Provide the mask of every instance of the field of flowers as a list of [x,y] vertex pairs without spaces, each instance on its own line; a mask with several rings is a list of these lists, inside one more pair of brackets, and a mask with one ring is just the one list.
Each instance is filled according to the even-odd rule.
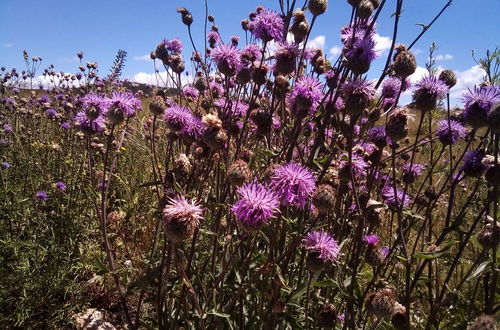
[[[58,73],[52,65],[43,70],[41,58],[24,53],[26,70],[0,68],[0,326],[4,329],[120,329],[497,329],[499,213],[500,51],[489,53],[479,62],[485,73],[484,82],[463,95],[461,109],[450,109],[450,91],[458,81],[453,70],[436,71],[430,58],[427,75],[412,86],[408,78],[418,68],[412,49],[423,33],[432,33],[432,25],[453,1],[449,1],[409,46],[395,43],[402,1],[348,0],[353,10],[339,34],[344,47],[337,61],[329,61],[321,50],[306,47],[315,22],[328,15],[328,0],[308,0],[301,9],[299,3],[279,0],[275,9],[259,7],[241,22],[241,36],[222,41],[214,16],[194,17],[185,7],[177,10],[191,38],[191,24],[206,24],[205,45],[196,45],[190,37],[193,54],[183,54],[183,42],[170,35],[150,52],[157,72],[158,85],[146,88],[120,79],[127,53],[119,50],[109,74],[78,52],[79,74]],[[381,10],[394,10],[394,39],[385,67],[375,82],[365,79],[376,56],[374,39]],[[39,69],[51,83],[38,90],[35,76]],[[400,95],[411,90],[414,102],[401,105]],[[187,66],[196,75],[188,84],[183,77]]]

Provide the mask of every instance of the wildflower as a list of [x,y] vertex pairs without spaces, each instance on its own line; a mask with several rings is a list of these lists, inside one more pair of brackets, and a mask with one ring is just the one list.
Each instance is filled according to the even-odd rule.
[[416,104],[417,108],[424,112],[435,108],[438,100],[444,98],[448,92],[449,88],[446,84],[434,76],[426,76],[419,81],[416,85],[417,89],[413,92],[413,98]]
[[299,115],[313,114],[316,110],[323,95],[322,89],[323,87],[321,83],[315,78],[310,76],[304,76],[299,78],[294,87],[287,97],[287,102],[292,110]]
[[460,122],[453,120],[442,120],[438,123],[438,127],[436,131],[436,135],[441,143],[444,145],[448,145],[457,143],[458,141],[466,136],[467,132],[464,126]]
[[403,174],[402,178],[405,183],[409,184],[413,183],[418,176],[420,176],[423,170],[423,166],[420,164],[409,163],[405,163],[403,166]]
[[265,42],[268,42],[274,39],[276,41],[282,41],[283,39],[284,24],[283,19],[279,14],[273,11],[266,9],[261,10],[250,23],[249,21],[249,29],[256,39],[260,39]]
[[211,48],[214,48],[217,43],[220,42],[220,36],[218,32],[216,31],[211,30],[208,34],[207,39],[209,44]]
[[406,308],[402,305],[397,302],[395,302],[393,310],[391,317],[391,322],[394,327],[398,330],[403,330],[411,328],[408,324],[406,317]]
[[372,234],[370,235],[366,235],[363,240],[370,245],[377,245],[379,243],[380,239],[377,235]]
[[408,121],[409,117],[407,108],[401,108],[395,110],[390,116],[387,124],[385,128],[385,131],[387,135],[392,141],[396,142],[406,137],[408,133]]
[[49,197],[47,193],[48,192],[42,191],[37,191],[35,195],[35,199],[39,201],[47,201]]
[[7,162],[3,162],[2,161],[1,166],[3,169],[7,169],[11,167],[11,164]]
[[372,83],[363,79],[357,80],[351,80],[345,83],[342,87],[342,91],[345,101],[344,107],[349,114],[355,116],[361,114],[362,111],[366,109],[366,108],[373,99],[375,92]]
[[71,124],[68,122],[62,122],[60,125],[61,128],[65,130],[69,130],[71,128]]
[[261,50],[259,46],[255,44],[247,44],[240,53],[240,58],[243,63],[251,63],[255,61],[260,58],[261,54]]
[[484,171],[485,171],[487,167],[482,161],[485,155],[482,151],[476,150],[471,150],[466,152],[463,158],[463,163],[460,169],[467,176],[477,177],[481,176]]
[[51,108],[50,108],[46,110],[45,113],[48,118],[55,118],[57,114],[57,111],[55,109]]
[[211,53],[211,57],[217,65],[218,70],[222,73],[227,76],[233,76],[241,65],[240,56],[240,51],[232,45],[225,44],[215,47]]
[[489,223],[487,224],[477,232],[476,237],[479,244],[485,249],[493,249],[498,245],[499,239],[500,227],[500,223],[499,225],[498,221],[496,225]]
[[311,231],[306,236],[303,241],[304,248],[309,252],[306,260],[307,268],[312,272],[319,271],[328,263],[337,261],[340,252],[340,248],[337,242],[333,237],[326,233],[321,231]]
[[61,191],[65,191],[66,189],[67,188],[65,183],[61,181],[59,181],[55,183],[56,190],[57,189]]
[[462,100],[464,103],[464,115],[465,121],[475,129],[487,126],[488,125],[487,116],[495,104],[500,102],[500,89],[496,86],[488,86],[484,87],[474,87],[474,89],[463,95]]
[[293,34],[295,42],[297,43],[301,43],[305,38],[306,37],[309,30],[309,25],[306,19],[305,13],[300,9],[297,9],[293,14],[293,23],[290,28],[290,32]]
[[295,163],[290,163],[278,167],[272,172],[270,185],[278,194],[281,200],[282,205],[294,205],[303,208],[315,189],[315,179],[309,170]]
[[175,104],[170,107],[166,109],[163,117],[169,129],[179,133],[188,130],[188,127],[192,124],[194,115],[193,116],[192,112],[188,109]]
[[7,134],[12,133],[13,131],[12,125],[8,123],[5,123],[2,128],[3,132]]
[[89,134],[101,132],[105,129],[105,120],[104,115],[107,113],[109,105],[109,101],[100,95],[94,94],[88,94],[83,97],[80,100],[83,109],[76,113],[74,120],[77,126],[84,132]]
[[[411,196],[403,191],[392,186],[386,186],[382,189],[381,194],[384,199],[384,203],[390,207],[397,210],[401,208],[401,206],[405,207],[408,206],[411,200]],[[403,198],[404,195],[404,200]]]
[[348,68],[356,74],[361,74],[365,73],[369,70],[371,62],[377,57],[377,53],[374,51],[375,43],[371,36],[366,38],[358,39],[353,43],[352,47],[347,50],[345,54],[347,61]]
[[328,3],[328,1],[326,0],[309,0],[308,7],[313,16],[317,16],[322,14],[326,11]]
[[244,225],[245,229],[254,230],[263,224],[267,224],[269,219],[273,218],[279,211],[279,200],[277,194],[265,186],[255,182],[253,183],[248,183],[238,188],[237,192],[240,198],[231,208],[237,219]]
[[192,236],[194,232],[198,227],[201,219],[203,211],[196,203],[189,201],[184,196],[174,199],[170,198],[169,203],[164,208],[162,213],[166,226],[166,235],[175,242],[180,242]]
[[142,109],[142,105],[140,100],[136,96],[129,92],[121,92],[117,91],[112,93],[112,96],[109,100],[109,110],[108,108],[107,116],[113,124],[118,124],[128,117],[132,117],[135,113],[137,111]]
[[[351,178],[350,168],[352,168],[352,173],[355,179],[359,179],[366,176],[366,169],[368,168],[368,164],[361,156],[357,154],[353,154],[351,161],[351,167],[349,167],[349,162],[347,159],[340,162],[340,167],[339,174],[343,179],[348,180]],[[347,157],[347,155],[344,156]]]
[[381,148],[385,147],[387,143],[387,137],[385,131],[385,127],[383,126],[373,126],[368,132],[368,137],[372,143],[373,142],[377,147]]
[[388,99],[395,99],[398,95],[400,91],[403,92],[407,90],[410,87],[411,83],[407,78],[403,82],[403,88],[401,88],[401,79],[399,78],[393,77],[389,77],[384,80],[384,81],[382,85],[381,97]]
[[364,241],[368,244],[365,254],[365,261],[373,267],[377,267],[383,264],[384,260],[385,260],[385,256],[382,250],[379,245],[380,239],[377,235],[372,234],[364,237]]
[[284,42],[279,44],[274,54],[276,62],[275,67],[275,71],[279,74],[286,75],[290,74],[295,70],[296,62],[300,54],[299,45],[295,43]]
[[149,105],[149,109],[152,114],[158,116],[158,115],[162,115],[164,113],[166,106],[166,104],[163,97],[156,95],[152,100]]

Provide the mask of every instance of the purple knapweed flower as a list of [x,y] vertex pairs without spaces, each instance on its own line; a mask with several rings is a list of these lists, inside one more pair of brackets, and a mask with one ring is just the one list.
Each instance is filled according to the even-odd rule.
[[169,40],[164,39],[163,42],[165,48],[169,51],[174,54],[180,55],[182,53],[183,45],[180,39],[176,38]]
[[107,114],[112,123],[117,124],[124,120],[125,118],[134,116],[135,112],[142,109],[142,105],[140,100],[133,94],[129,92],[124,92],[116,91],[112,93],[112,97],[108,100],[109,106]]
[[207,40],[211,48],[216,47],[214,46],[221,41],[220,36],[218,32],[216,31],[211,30],[208,34],[207,36]]
[[461,139],[462,139],[466,136],[467,132],[466,128],[459,122],[454,120],[448,120],[444,119],[446,120],[442,120],[438,123],[438,127],[436,131],[436,135],[441,143],[445,145],[455,144]]
[[227,76],[231,76],[235,74],[239,68],[241,64],[240,57],[240,51],[235,47],[231,45],[227,44],[222,44],[213,49],[211,53],[211,57],[217,65],[218,70],[222,73]]
[[255,44],[247,44],[240,53],[240,58],[242,62],[248,64],[260,59],[262,55],[261,47],[259,45]]
[[37,191],[35,195],[35,199],[39,201],[47,201],[49,198],[48,194],[46,193],[48,192],[42,191]]
[[71,128],[71,124],[68,122],[62,122],[60,125],[61,128],[65,130],[69,130]]
[[278,46],[274,54],[274,57],[276,61],[275,65],[275,69],[278,74],[288,75],[294,71],[296,62],[300,54],[299,46],[295,43],[282,42],[278,44]]
[[271,181],[270,185],[278,194],[281,200],[282,205],[292,205],[300,207],[304,207],[307,200],[311,197],[315,187],[315,178],[309,170],[295,163],[290,163],[277,167],[271,176]]
[[[353,154],[351,162],[352,166],[352,170],[354,178],[358,179],[362,178],[366,176],[366,171],[368,167],[368,163],[358,154]],[[345,178],[350,178],[349,167],[349,162],[347,158],[347,154],[344,154],[346,159],[340,162],[340,170],[339,174],[340,174]]]
[[336,240],[330,235],[322,231],[310,231],[306,236],[303,241],[304,248],[308,251],[316,253],[318,258],[324,261],[335,262],[337,261],[340,253],[340,248]]
[[407,90],[411,86],[411,82],[407,79],[406,78],[403,84],[403,88],[401,88],[401,80],[400,78],[392,77],[387,77],[382,84],[381,97],[388,99],[395,99],[401,90],[401,92],[403,92]]
[[67,187],[65,183],[61,181],[59,181],[55,183],[56,190],[57,189],[61,191],[65,191]]
[[175,104],[165,110],[163,118],[168,127],[172,130],[178,133],[181,133],[189,130],[194,121],[194,118],[196,118],[188,108],[182,107]]
[[377,235],[372,234],[370,235],[366,235],[363,240],[370,245],[377,245],[375,244],[379,243],[380,239]]
[[368,137],[376,146],[381,147],[385,147],[387,143],[387,137],[384,126],[375,126],[370,129],[368,133]]
[[51,108],[50,108],[45,111],[46,116],[50,118],[55,118],[57,114],[57,111],[55,109]]
[[436,77],[430,75],[424,77],[415,85],[416,89],[413,94],[413,98],[418,108],[423,111],[427,111],[433,109],[436,105],[438,100],[443,98],[448,94],[449,88],[445,83]]
[[487,126],[487,116],[494,105],[500,102],[500,88],[497,86],[486,86],[484,87],[474,87],[474,89],[469,91],[462,96],[462,100],[464,103],[464,111],[463,113],[465,121],[475,129]]
[[467,176],[480,177],[487,167],[482,161],[485,155],[483,151],[477,150],[471,150],[466,152],[463,158],[463,163],[460,169]]
[[11,164],[7,162],[3,162],[2,161],[1,166],[3,169],[7,169],[11,167]]
[[276,41],[283,41],[284,23],[282,16],[275,12],[267,9],[263,9],[263,10],[259,12],[251,22],[249,22],[249,29],[255,38],[263,40],[264,42],[268,42],[274,39]]
[[240,198],[231,208],[237,219],[247,226],[254,227],[263,224],[267,224],[269,219],[273,218],[279,211],[279,197],[275,192],[265,186],[255,182],[253,183],[248,183],[238,188],[237,192]]
[[[402,190],[396,188],[396,189],[392,186],[386,186],[382,189],[381,194],[384,199],[384,203],[390,207],[396,209],[400,209],[402,205],[403,207],[408,206],[411,200],[411,196],[407,193]],[[404,195],[404,200],[402,199]]]
[[345,53],[345,57],[347,58],[348,62],[348,66],[354,73],[358,74],[362,74],[368,71],[370,67],[371,62],[379,55],[374,51],[375,43],[372,38],[364,38],[362,39],[358,39],[349,47]]
[[403,164],[403,174],[410,174],[414,176],[420,176],[424,168],[424,166],[420,164],[412,163],[407,163]]
[[167,222],[174,221],[172,220],[181,221],[193,222],[197,225],[202,218],[203,210],[201,207],[194,202],[188,200],[183,196],[174,199],[170,198],[169,203],[165,206],[162,213],[163,215],[163,219]]
[[287,102],[291,110],[297,114],[305,115],[309,114],[312,115],[316,111],[320,101],[323,96],[323,91],[322,93],[323,86],[317,79],[311,76],[304,76],[299,78],[292,90],[287,96]]
[[7,134],[12,133],[13,131],[12,125],[8,123],[5,123],[2,127],[3,132]]

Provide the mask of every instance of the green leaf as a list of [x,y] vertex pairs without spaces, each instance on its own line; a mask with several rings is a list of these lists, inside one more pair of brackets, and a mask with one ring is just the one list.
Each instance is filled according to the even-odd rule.
[[330,279],[326,279],[326,280],[315,282],[311,285],[313,285],[313,287],[327,287],[336,286],[336,282],[334,280]]
[[483,272],[487,271],[491,268],[489,264],[491,263],[489,261],[485,261],[477,267],[475,271],[467,278],[467,281],[469,281],[475,278],[480,276]]

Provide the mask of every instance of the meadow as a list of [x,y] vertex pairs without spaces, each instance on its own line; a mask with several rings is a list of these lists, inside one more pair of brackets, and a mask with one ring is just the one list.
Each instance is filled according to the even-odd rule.
[[[45,59],[24,53],[25,69],[0,68],[0,326],[5,329],[357,329],[497,329],[498,297],[499,188],[500,184],[500,49],[487,53],[479,62],[486,78],[463,95],[460,108],[450,108],[450,92],[458,81],[453,70],[436,70],[431,46],[426,75],[414,85],[408,78],[418,68],[412,47],[450,5],[450,0],[409,46],[392,42],[385,67],[376,81],[365,78],[377,54],[373,38],[381,10],[393,10],[385,0],[348,0],[353,12],[340,34],[344,49],[334,62],[320,50],[306,47],[315,23],[328,15],[328,0],[308,0],[302,7],[295,1],[280,1],[272,8],[259,7],[242,21],[238,36],[221,40],[215,14],[194,18],[187,8],[178,8],[178,18],[191,35],[191,24],[205,24],[205,44],[196,45],[192,39],[182,41],[171,35],[151,47],[158,84],[149,87],[121,79],[128,53],[119,51],[110,70],[78,53],[78,74],[59,73],[53,65],[44,68]],[[395,0],[394,30],[396,34],[403,1]],[[406,90],[412,93],[412,103],[403,105],[399,99]],[[37,72],[41,72],[49,83],[38,88]],[[183,42],[192,45],[193,54],[183,52]],[[194,74],[190,82],[185,79],[186,66]]]

